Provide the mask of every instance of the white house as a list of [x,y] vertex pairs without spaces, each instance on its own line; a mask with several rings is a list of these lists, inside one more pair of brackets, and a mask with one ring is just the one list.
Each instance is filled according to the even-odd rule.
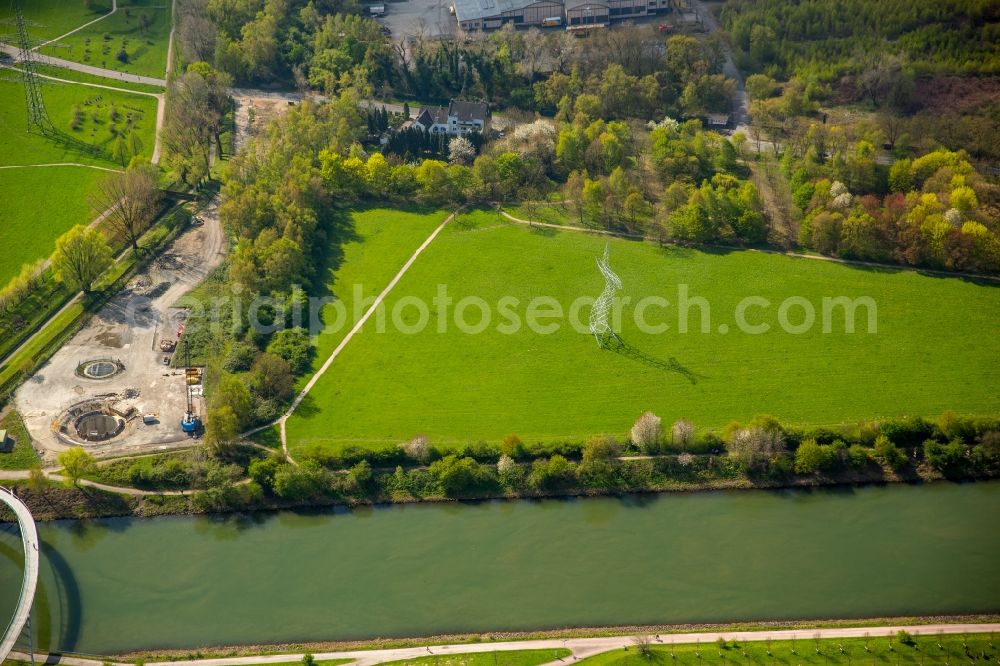
[[425,107],[421,109],[413,123],[413,125],[433,134],[447,134],[453,136],[460,136],[473,132],[487,133],[492,113],[486,103],[451,100],[447,109],[443,107]]

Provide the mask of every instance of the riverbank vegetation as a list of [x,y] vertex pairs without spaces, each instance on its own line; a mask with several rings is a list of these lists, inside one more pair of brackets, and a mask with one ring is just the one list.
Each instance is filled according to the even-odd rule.
[[[337,455],[307,454],[292,465],[280,452],[247,446],[230,446],[212,455],[203,449],[94,463],[91,459],[77,471],[65,470],[61,475],[75,481],[66,487],[32,480],[22,482],[23,497],[39,519],[133,514],[147,516],[175,513],[202,513],[330,505],[502,498],[526,498],[731,489],[802,487],[844,484],[989,479],[1000,477],[1000,420],[962,418],[946,412],[936,423],[917,418],[866,423],[851,429],[795,429],[764,415],[719,431],[698,432],[688,420],[665,425],[655,414],[641,415],[625,437],[596,437],[583,442],[532,445],[511,434],[498,445],[477,444],[439,449],[420,436],[402,445],[373,450],[346,450]],[[143,496],[120,496],[80,484],[78,479],[153,492]]]

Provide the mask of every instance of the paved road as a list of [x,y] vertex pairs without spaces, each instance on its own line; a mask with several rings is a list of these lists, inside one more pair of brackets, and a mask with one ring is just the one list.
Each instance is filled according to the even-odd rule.
[[[84,479],[77,481],[79,485],[119,494],[134,496],[158,496],[162,495],[175,496],[184,496],[196,494],[199,490],[159,491],[150,491],[127,487],[113,486]],[[30,471],[24,470],[2,470],[0,474],[0,480],[27,480],[30,476]],[[62,483],[68,480],[57,473],[58,466],[41,470],[45,477],[51,481]]]
[[0,644],[0,663],[4,662],[19,638],[26,622],[28,621],[36,589],[39,566],[39,541],[33,517],[27,507],[8,489],[0,487],[0,501],[12,509],[16,515],[22,537],[25,564],[23,581],[17,606]]
[[[353,666],[369,666],[390,661],[423,657],[528,650],[569,649],[577,659],[633,646],[634,637],[630,636],[592,638],[531,640],[375,650],[363,650],[317,653],[313,655],[316,660],[353,659]],[[916,636],[921,635],[991,633],[1000,631],[1000,623],[988,624],[938,624],[791,630],[708,632],[676,634],[665,634],[654,639],[654,645],[710,644],[721,638],[743,642],[852,638],[893,636],[902,630]],[[148,666],[240,666],[300,662],[304,654],[277,655],[170,661],[166,662],[146,662]],[[104,663],[115,663],[63,656],[57,662],[71,666],[100,666]],[[27,655],[12,653],[15,658],[26,659]],[[35,655],[43,660],[45,655]]]
[[[166,87],[166,80],[158,78],[126,73],[92,66],[37,53],[32,58],[37,62],[44,64],[73,70],[101,77],[162,87]],[[4,52],[11,56],[16,62],[20,55],[20,49],[6,44],[0,44],[0,51]]]
[[[729,45],[723,41],[722,45],[725,58],[723,65],[723,72],[727,78],[733,79],[736,83],[736,88],[733,98],[733,111],[732,118],[737,131],[742,131],[749,136],[748,126],[750,121],[748,110],[749,100],[746,92],[742,75],[736,65]],[[713,13],[701,1],[695,1],[694,8],[709,32],[717,32],[721,29]]]

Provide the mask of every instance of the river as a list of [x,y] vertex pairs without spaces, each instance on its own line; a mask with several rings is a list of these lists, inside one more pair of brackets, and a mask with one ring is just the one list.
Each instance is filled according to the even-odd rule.
[[[1000,611],[1000,482],[812,490],[720,492],[615,498],[396,506],[335,511],[262,513],[242,516],[66,521],[40,525],[44,560],[36,607],[36,634],[41,647],[102,654],[133,649],[545,628],[592,625]],[[0,528],[0,624],[5,623],[19,590],[20,545],[15,526]]]

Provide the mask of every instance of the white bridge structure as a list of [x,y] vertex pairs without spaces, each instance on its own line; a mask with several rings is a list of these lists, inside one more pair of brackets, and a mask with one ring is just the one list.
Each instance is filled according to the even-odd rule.
[[29,620],[36,589],[39,567],[39,541],[35,523],[27,506],[9,489],[0,486],[0,500],[12,509],[16,515],[22,538],[24,554],[24,575],[18,603],[14,614],[0,642],[0,664],[5,661]]
[[596,299],[589,316],[589,330],[595,337],[599,346],[603,349],[607,342],[612,339],[621,344],[622,341],[609,322],[609,317],[613,309],[615,293],[622,288],[622,282],[615,272],[611,269],[609,261],[609,247],[606,243],[603,257],[597,260],[598,267],[605,279],[605,286],[600,296]]

